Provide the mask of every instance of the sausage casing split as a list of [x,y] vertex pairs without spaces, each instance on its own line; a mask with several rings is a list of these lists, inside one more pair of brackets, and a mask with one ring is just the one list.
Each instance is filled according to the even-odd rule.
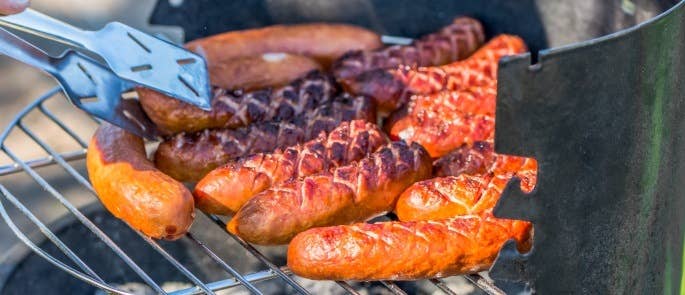
[[285,86],[274,89],[265,89],[248,92],[239,91],[231,91],[221,88],[214,88],[214,97],[212,101],[212,109],[208,112],[176,99],[171,98],[153,90],[141,87],[137,88],[141,105],[146,113],[162,132],[170,134],[199,131],[210,128],[237,128],[256,122],[264,122],[274,120],[287,120],[329,101],[339,93],[339,89],[331,76],[317,71],[313,71]]
[[343,84],[349,79],[353,78],[362,73],[374,69],[389,69],[401,66],[417,67],[422,66],[437,66],[466,58],[482,45],[484,38],[483,28],[479,21],[468,17],[458,17],[451,24],[434,33],[425,36],[409,45],[396,45],[373,51],[350,51],[334,62],[332,69],[335,77]]
[[180,183],[156,169],[146,157],[143,139],[107,123],[103,123],[96,131],[88,147],[86,162],[89,178],[99,198],[106,208],[115,216],[123,220],[134,228],[153,238],[175,240],[185,234],[192,223],[194,218],[194,203],[191,193]]
[[216,64],[237,57],[274,52],[282,52],[307,56],[313,58],[326,67],[346,52],[353,50],[373,50],[381,47],[382,43],[379,35],[361,27],[343,24],[309,23],[310,24],[276,25],[255,29],[228,32],[192,41],[186,44],[186,48],[204,56],[209,64]]
[[160,144],[155,154],[155,165],[162,171],[180,181],[195,181],[199,180],[212,170],[236,158],[262,152],[270,152],[276,149],[295,145],[313,139],[322,132],[330,132],[342,122],[359,119],[375,123],[376,117],[376,111],[370,99],[363,97],[353,97],[342,95],[324,104],[319,105],[310,112],[303,113],[289,121],[256,123],[237,129],[214,129],[193,133],[182,133],[168,139]]
[[310,229],[297,235],[290,243],[287,255],[287,266],[297,275],[305,278],[323,280],[411,280],[444,277],[481,271],[489,268],[496,258],[501,247],[506,241],[513,238],[518,242],[519,251],[525,252],[530,248],[531,224],[524,221],[497,219],[489,213],[478,215],[461,216],[445,220],[431,221],[366,223],[317,228]]
[[464,60],[441,66],[431,67],[421,67],[417,69],[405,68],[386,70],[380,69],[367,71],[356,77],[354,83],[344,85],[346,90],[352,93],[369,96],[375,100],[380,108],[391,111],[397,109],[406,102],[407,98],[413,94],[429,94],[446,90],[458,90],[468,87],[476,86],[491,85],[496,79],[498,64],[500,58],[525,52],[526,46],[522,39],[509,35],[499,35],[488,42],[471,56]]
[[394,206],[397,196],[406,188],[415,182],[429,177],[431,172],[430,159],[424,149],[418,144],[408,145],[402,141],[391,143],[361,161],[333,169],[332,171],[306,177],[300,180],[289,181],[266,190],[247,201],[231,220],[227,226],[228,230],[251,243],[268,245],[273,244],[285,244],[298,233],[313,227],[360,222],[391,210]]
[[301,178],[335,168],[363,158],[389,142],[384,134],[375,124],[362,120],[355,120],[348,122],[344,122],[327,134],[322,133],[314,139],[303,144],[290,147],[270,153],[259,153],[238,159],[212,171],[199,181],[193,192],[197,207],[207,213],[226,215],[237,211],[248,200],[258,193],[287,180]]

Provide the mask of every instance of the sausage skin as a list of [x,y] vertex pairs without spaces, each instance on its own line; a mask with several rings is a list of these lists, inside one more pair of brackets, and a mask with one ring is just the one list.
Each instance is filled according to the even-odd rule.
[[397,197],[403,190],[415,182],[429,177],[431,172],[431,162],[425,150],[418,144],[408,145],[402,141],[391,143],[363,160],[325,172],[296,180],[289,181],[266,190],[247,201],[231,220],[226,229],[252,243],[266,245],[285,244],[297,234],[310,228],[314,227],[361,222],[393,209]]
[[238,128],[254,122],[263,122],[273,120],[288,120],[304,112],[310,111],[318,105],[328,102],[340,92],[331,76],[317,71],[313,71],[287,85],[273,90],[269,88],[248,92],[240,90],[234,91],[218,88],[213,89],[214,97],[212,101],[212,109],[208,112],[176,99],[171,98],[160,93],[146,88],[138,87],[137,90],[141,105],[146,113],[164,134],[170,134],[199,131],[210,128]]
[[194,203],[191,193],[180,183],[156,169],[152,163],[146,157],[144,143],[142,139],[115,126],[104,122],[97,130],[92,138],[88,147],[86,161],[89,178],[99,198],[103,204],[114,216],[123,220],[133,228],[153,238],[173,240],[178,239],[187,232],[194,219]]
[[214,129],[191,133],[180,133],[162,142],[155,153],[155,165],[162,171],[174,178],[181,181],[198,181],[212,170],[236,158],[262,152],[271,152],[278,148],[283,148],[301,143],[314,138],[322,132],[330,132],[342,122],[358,119],[375,122],[376,118],[376,111],[370,99],[363,97],[353,97],[342,95],[332,100],[296,117],[291,120],[256,123],[237,129]]
[[361,159],[387,143],[387,138],[375,124],[360,119],[348,122],[344,122],[327,134],[323,133],[308,142],[269,153],[259,153],[238,159],[212,171],[199,181],[194,190],[196,206],[206,213],[226,215],[236,212],[244,203],[255,195],[271,187],[287,180],[301,178],[342,166]]
[[438,158],[465,144],[470,145],[477,141],[491,140],[494,136],[494,118],[496,93],[493,86],[486,87],[472,87],[464,90],[444,92],[434,95],[414,97],[413,103],[409,105],[405,114],[392,114],[386,126],[389,130],[389,134],[392,139],[400,139],[410,142],[416,142],[424,146],[433,158]]
[[488,269],[497,256],[502,245],[508,240],[514,238],[518,243],[519,251],[526,252],[530,249],[531,224],[524,221],[497,219],[489,213],[478,215],[467,215],[444,220],[430,221],[365,223],[350,225],[314,228],[298,234],[290,243],[287,254],[287,266],[298,276],[318,280],[412,280],[445,277],[482,271]]
[[240,89],[245,91],[249,91],[269,87],[277,87],[285,85],[301,77],[314,70],[322,70],[322,67],[314,60],[308,57],[284,53],[266,53],[260,55],[235,58],[216,65],[209,66],[209,72],[211,84],[224,89],[235,90]]
[[186,44],[186,48],[204,56],[209,64],[217,64],[237,57],[274,52],[282,52],[307,56],[315,59],[326,68],[336,59],[351,50],[373,50],[381,47],[382,43],[379,35],[364,28],[345,24],[309,23],[310,24],[276,25],[255,29],[228,32],[192,41]]
[[425,36],[409,45],[396,45],[373,51],[350,51],[334,62],[332,69],[335,77],[342,83],[364,72],[374,69],[389,69],[401,66],[415,67],[424,66],[437,66],[466,58],[482,45],[484,38],[483,28],[479,21],[468,17],[457,17],[452,23],[436,32]]
[[519,37],[508,35],[500,35],[495,37],[478,50],[471,56],[464,60],[441,66],[431,67],[422,67],[415,69],[401,67],[396,69],[386,70],[381,69],[371,70],[361,74],[355,78],[353,82],[344,84],[346,90],[351,93],[369,96],[375,100],[381,109],[389,111],[395,110],[405,103],[412,94],[429,94],[445,90],[459,90],[467,87],[487,85],[493,84],[496,79],[499,58],[506,56],[522,53],[527,50],[525,43]]
[[496,160],[496,155],[493,150],[493,142],[481,141],[476,142],[472,145],[464,145],[456,149],[444,156],[434,161],[433,168],[433,175],[437,177],[452,176],[457,176],[463,173],[474,175],[480,175],[488,173],[492,171],[492,166]]

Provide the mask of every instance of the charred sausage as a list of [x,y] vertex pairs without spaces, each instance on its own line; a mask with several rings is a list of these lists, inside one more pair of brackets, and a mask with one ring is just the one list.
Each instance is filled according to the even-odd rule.
[[336,78],[344,84],[349,79],[353,78],[364,72],[374,69],[390,69],[402,66],[408,66],[413,68],[421,66],[437,66],[466,58],[482,45],[484,38],[483,28],[479,21],[468,17],[458,17],[450,24],[437,32],[427,35],[409,45],[396,45],[373,51],[350,51],[334,62],[332,69]]
[[276,149],[295,145],[313,139],[321,133],[331,131],[342,122],[358,119],[375,122],[376,111],[370,100],[364,97],[353,97],[342,95],[305,113],[301,114],[293,119],[285,121],[275,121],[251,124],[245,127],[236,129],[214,129],[191,133],[180,133],[161,143],[155,154],[155,165],[162,171],[180,181],[197,181],[203,177],[212,170],[236,158],[262,152],[270,152]]
[[314,71],[286,86],[275,89],[270,88],[248,92],[227,90],[222,88],[214,88],[214,95],[211,111],[205,111],[189,104],[169,97],[155,91],[145,88],[137,88],[141,105],[146,113],[162,132],[170,134],[199,131],[210,128],[238,128],[254,122],[264,122],[272,120],[287,120],[329,101],[338,94],[339,90],[331,76]]

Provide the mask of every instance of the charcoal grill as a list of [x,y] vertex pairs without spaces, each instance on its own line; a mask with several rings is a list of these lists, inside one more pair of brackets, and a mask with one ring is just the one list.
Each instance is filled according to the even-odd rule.
[[[534,248],[528,253],[520,254],[512,243],[505,244],[488,276],[474,274],[463,277],[488,294],[502,294],[516,288],[502,281],[523,282],[533,291],[545,294],[578,293],[676,293],[682,288],[685,215],[678,213],[685,208],[685,196],[677,190],[685,176],[685,159],[680,152],[685,136],[685,82],[685,1],[498,1],[373,1],[369,0],[347,1],[229,1],[159,1],[151,17],[151,23],[183,26],[187,40],[223,31],[281,23],[294,23],[320,20],[355,23],[389,35],[413,37],[436,29],[455,15],[468,14],[482,20],[489,36],[503,32],[521,35],[531,47],[531,53],[506,59],[500,63],[495,150],[500,153],[535,157],[539,164],[538,185],[530,195],[520,193],[516,179],[507,187],[495,212],[497,216],[530,220],[535,226]],[[36,208],[28,208],[3,180],[10,174],[23,173],[41,187],[46,198],[54,198],[102,245],[102,251],[111,252],[134,275],[156,293],[199,294],[241,286],[245,290],[259,294],[259,282],[281,280],[289,292],[308,294],[305,284],[259,249],[224,231],[225,239],[238,245],[246,255],[264,264],[261,271],[245,273],[207,244],[199,232],[207,229],[196,224],[183,240],[225,274],[225,279],[204,281],[163,242],[154,241],[136,232],[132,235],[163,258],[159,259],[178,271],[192,286],[172,292],[165,292],[152,272],[141,267],[121,241],[114,242],[113,233],[101,229],[89,214],[83,213],[62,194],[56,184],[41,175],[41,170],[54,165],[96,199],[82,169],[88,131],[76,131],[67,124],[67,118],[83,114],[56,112],[48,108],[52,101],[61,99],[56,87],[21,111],[0,136],[2,152],[13,164],[0,167],[0,214],[14,232],[33,252],[70,275],[111,293],[128,294],[124,289],[106,280],[78,255],[78,246],[69,246],[58,238],[58,231],[42,222]],[[32,124],[42,121],[50,123],[75,141],[74,150],[52,147]],[[10,138],[17,132],[47,154],[46,158],[28,159],[11,146]],[[26,227],[18,226],[7,213],[13,207],[58,250],[48,253]],[[386,281],[377,283],[396,295],[410,292],[404,283]],[[340,289],[356,295],[363,286],[350,282],[335,282]],[[442,280],[428,280],[429,284],[448,294],[457,294]],[[206,214],[207,226],[213,222],[223,232],[225,219]]]

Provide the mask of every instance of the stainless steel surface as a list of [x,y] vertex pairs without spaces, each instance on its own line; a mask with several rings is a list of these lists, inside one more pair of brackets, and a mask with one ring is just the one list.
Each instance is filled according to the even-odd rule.
[[[21,172],[26,174],[51,197],[63,205],[72,216],[82,224],[104,244],[102,251],[111,251],[129,267],[128,271],[134,272],[153,290],[158,293],[179,294],[212,294],[217,291],[242,286],[255,295],[263,293],[256,284],[259,281],[278,279],[282,280],[292,288],[294,292],[301,294],[310,294],[309,290],[292,275],[287,268],[280,267],[271,261],[256,248],[236,236],[225,231],[225,223],[218,216],[208,215],[206,216],[250,255],[266,265],[268,269],[254,273],[242,274],[233,267],[230,262],[220,259],[218,254],[205,245],[198,235],[190,233],[184,237],[189,241],[232,278],[209,282],[203,282],[181,262],[157,242],[138,233],[138,237],[161,255],[170,266],[178,270],[192,283],[191,287],[172,292],[168,292],[122,250],[118,244],[114,243],[108,234],[101,229],[66,198],[45,178],[35,168],[53,163],[64,170],[65,174],[81,185],[96,200],[92,187],[85,177],[70,163],[84,156],[85,140],[67,127],[59,117],[55,117],[45,106],[51,98],[60,99],[58,89],[54,89],[21,111],[12,123],[0,136],[0,149],[15,163],[3,168],[5,174]],[[20,240],[35,252],[60,269],[83,281],[108,291],[119,294],[127,294],[115,285],[102,280],[99,275],[69,247],[34,214],[34,209],[21,202],[21,196],[16,196],[0,179],[0,214]],[[71,136],[80,148],[74,152],[61,152],[49,145],[25,119],[30,114],[36,114],[58,126]],[[16,208],[34,224],[46,238],[57,246],[69,262],[48,254],[35,244],[7,213],[6,204]],[[11,133],[19,133],[25,135],[37,146],[48,154],[49,158],[31,161],[23,159],[6,142]],[[442,280],[430,280],[429,283],[448,294],[459,294],[452,290]],[[382,283],[393,294],[407,294],[397,283],[387,281]],[[492,282],[480,276],[476,275],[484,289],[497,290]],[[337,282],[341,288],[351,294],[358,294],[349,282]],[[76,267],[70,266],[72,262]],[[68,154],[69,160],[65,159]]]
[[121,93],[131,89],[132,84],[119,78],[110,71],[88,58],[72,51],[68,51],[62,57],[52,58],[44,52],[18,37],[0,28],[0,52],[26,64],[42,70],[52,75],[62,87],[68,99],[79,108],[99,118],[129,131],[137,135],[150,139],[155,139],[159,137],[157,129],[144,112],[137,100],[123,98]]
[[74,47],[83,49],[93,53],[102,58],[116,75],[124,79],[159,91],[181,100],[205,109],[209,109],[211,96],[207,66],[203,58],[178,46],[151,36],[121,23],[113,22],[98,31],[85,31],[28,8],[26,11],[15,15],[0,17],[0,24],[12,28],[58,41]]

